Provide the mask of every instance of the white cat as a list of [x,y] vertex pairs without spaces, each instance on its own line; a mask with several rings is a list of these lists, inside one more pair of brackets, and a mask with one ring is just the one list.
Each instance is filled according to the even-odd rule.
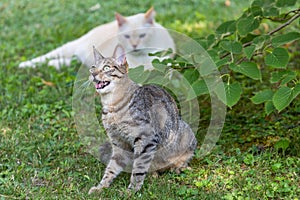
[[45,63],[47,60],[49,66],[53,66],[59,68],[63,65],[69,66],[74,56],[86,66],[91,66],[93,63],[93,56],[92,52],[93,46],[100,50],[103,55],[107,57],[112,56],[115,48],[117,44],[121,44],[125,48],[127,60],[130,67],[136,67],[144,64],[145,69],[152,69],[151,61],[156,57],[151,57],[147,54],[170,49],[172,49],[175,53],[175,45],[172,38],[166,29],[156,22],[154,18],[155,14],[153,7],[146,12],[127,17],[124,17],[116,12],[115,16],[116,20],[112,22],[98,26],[90,31],[88,33],[77,39],[67,43],[51,51],[46,54],[25,62],[20,63],[19,67],[34,67],[40,63]]

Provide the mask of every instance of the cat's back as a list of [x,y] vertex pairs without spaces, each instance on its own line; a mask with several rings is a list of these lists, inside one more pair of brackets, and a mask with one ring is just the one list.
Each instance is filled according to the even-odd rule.
[[97,49],[101,49],[101,53],[105,56],[111,56],[115,47],[118,43],[117,35],[118,33],[118,26],[116,21],[115,21],[100,25],[94,28],[80,38],[79,37],[78,42],[79,46],[76,48],[75,55],[80,58],[80,60],[84,63],[89,66],[93,64],[89,61],[92,60],[92,54],[90,53],[90,49],[92,49],[95,45]]
[[146,85],[139,87],[135,92],[131,102],[131,106],[135,106],[141,108],[150,109],[153,105],[160,104],[168,105],[173,106],[175,110],[173,111],[177,110],[175,101],[174,100],[172,96],[164,89],[159,86],[155,85]]
[[135,120],[143,120],[150,123],[159,121],[160,125],[160,128],[164,127],[166,122],[171,124],[172,128],[177,128],[179,119],[179,112],[175,101],[171,95],[164,89],[156,85],[146,85],[138,88],[135,92],[131,101],[129,105],[130,112],[132,116]]

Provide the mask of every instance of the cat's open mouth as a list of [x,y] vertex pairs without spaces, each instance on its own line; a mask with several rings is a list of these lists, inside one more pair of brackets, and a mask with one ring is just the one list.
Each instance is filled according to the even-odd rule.
[[111,83],[108,81],[98,81],[95,86],[97,90],[98,89],[102,89],[109,85]]

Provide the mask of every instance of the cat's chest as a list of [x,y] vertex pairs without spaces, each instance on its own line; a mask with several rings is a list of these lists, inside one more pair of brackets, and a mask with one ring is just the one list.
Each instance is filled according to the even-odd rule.
[[105,112],[105,110],[102,114],[102,120],[104,127],[106,130],[108,136],[112,139],[120,140],[130,144],[133,144],[134,140],[146,127],[147,126],[141,126],[137,124],[136,123],[131,114],[128,107],[124,107],[124,109],[120,110],[117,112]]
[[107,130],[108,134],[113,134],[116,132],[120,132],[117,134],[128,134],[128,133],[132,128],[131,124],[132,118],[130,115],[128,108],[128,106],[124,106],[122,109],[115,111],[107,109],[104,108],[102,112],[102,121],[105,129]]
[[102,115],[102,121],[105,128],[109,128],[111,126],[116,126],[122,124],[122,122],[126,120],[130,120],[131,117],[130,116],[127,112],[117,112],[119,113],[109,112],[107,113],[103,112]]

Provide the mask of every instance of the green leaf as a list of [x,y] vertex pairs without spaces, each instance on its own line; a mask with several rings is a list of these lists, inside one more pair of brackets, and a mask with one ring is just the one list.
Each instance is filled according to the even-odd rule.
[[278,47],[279,48],[274,48],[273,52],[269,53],[265,58],[265,64],[275,68],[286,68],[287,65],[289,60],[289,55],[286,49]]
[[255,46],[254,45],[250,45],[250,46],[244,48],[244,52],[247,58],[250,59],[252,56],[255,50]]
[[253,39],[253,45],[254,43],[257,49],[261,49],[265,44],[266,43],[269,41],[270,37],[269,35],[261,35]]
[[193,84],[199,77],[199,73],[197,69],[188,69],[184,71],[183,75],[190,84]]
[[251,62],[242,62],[240,65],[230,64],[229,68],[233,70],[233,71],[241,73],[255,80],[261,80],[261,73],[256,64],[257,63]]
[[290,140],[286,138],[283,138],[281,139],[275,143],[274,147],[278,150],[279,149],[285,150],[289,147],[290,143]]
[[290,104],[291,101],[290,100],[292,92],[291,88],[284,86],[280,88],[279,89],[279,90],[275,92],[275,93],[272,100],[275,107],[279,112],[281,111]]
[[286,84],[297,77],[297,76],[296,72],[292,71],[291,70],[289,74],[287,74],[287,76],[283,79],[282,80],[280,84],[281,85],[285,85]]
[[135,68],[130,68],[129,71],[129,78],[135,82],[138,83],[144,83],[148,78],[150,73],[148,72],[150,71],[144,71],[144,66],[140,66]]
[[[205,76],[216,73],[216,69],[217,70],[215,66],[215,63],[211,61],[212,60],[208,57],[199,57],[199,58],[195,56],[194,58],[196,61],[199,60],[198,64],[199,63],[200,63],[200,67],[198,67],[199,72],[202,77]],[[201,62],[200,60],[201,58]]]
[[267,115],[268,115],[274,111],[275,111],[276,107],[275,109],[274,105],[272,101],[268,101],[266,102],[265,103],[265,104],[264,108]]
[[281,163],[276,163],[271,166],[271,167],[273,171],[276,171],[280,169],[282,165]]
[[236,28],[235,25],[236,21],[234,20],[230,21],[227,21],[223,23],[216,29],[216,33],[219,34],[231,33],[235,32]]
[[157,71],[152,71],[148,80],[147,79],[147,84],[151,84],[164,85],[168,80],[163,74]]
[[262,7],[263,5],[263,1],[261,0],[254,0],[251,5],[251,6],[255,6]]
[[211,35],[207,36],[207,46],[209,47],[215,43],[216,39],[215,35],[213,34],[209,34]]
[[286,75],[288,73],[287,69],[286,71],[276,71],[271,73],[270,83],[276,83],[283,79]]
[[241,73],[242,73],[247,76],[253,79],[257,80],[261,80],[261,72],[256,63],[252,62],[242,62],[239,66],[241,69]]
[[300,83],[298,83],[294,88],[290,88],[286,86],[283,86],[277,91],[275,93],[272,100],[275,107],[279,112],[281,111],[289,105],[296,96],[300,93]]
[[254,0],[252,4],[250,5],[255,6],[257,6],[262,8],[266,8],[271,7],[274,5],[275,1],[276,0]]
[[198,80],[192,84],[192,87],[194,91],[197,96],[204,94],[208,94],[209,92],[209,91],[206,84],[204,80]]
[[299,95],[300,91],[300,83],[297,83],[293,89],[292,96],[293,99],[297,97]]
[[214,49],[209,49],[211,50],[207,50],[207,52],[213,61],[215,61],[219,60],[219,58],[218,51]]
[[300,33],[298,32],[291,32],[281,35],[279,35],[273,38],[272,38],[271,42],[272,40],[272,45],[275,47],[280,46],[287,43],[300,39]]
[[253,166],[255,161],[255,159],[253,155],[254,154],[247,154],[244,158],[243,162],[248,165],[249,165]]
[[276,83],[280,81],[281,81],[281,85],[283,85],[296,78],[297,75],[296,72],[290,70],[286,70],[284,71],[280,71],[272,72],[271,74],[270,83]]
[[198,96],[206,94],[209,94],[209,90],[208,87],[212,88],[215,83],[214,83],[215,81],[207,79],[203,80],[203,79],[199,80],[198,80],[193,83],[189,91],[188,92],[187,96],[187,100],[193,99]]
[[225,57],[225,58],[219,60],[215,63],[217,67],[218,67],[228,64],[230,62],[230,58],[229,57]]
[[256,104],[264,103],[264,102],[272,100],[273,95],[273,91],[270,89],[265,89],[267,90],[263,90],[257,93],[252,97],[250,98],[253,103]]
[[277,0],[276,5],[277,7],[281,7],[294,6],[297,1],[298,0]]
[[206,50],[212,45],[215,43],[216,39],[214,34],[212,34],[208,36],[204,39],[202,39],[198,40],[198,42],[201,46],[203,48]]
[[168,67],[166,65],[159,61],[159,59],[154,59],[152,62],[152,64],[154,68],[155,69],[161,72],[166,72],[166,71]]
[[258,28],[260,23],[259,24],[259,20],[254,18],[253,16],[249,16],[251,17],[241,18],[237,23],[237,29],[240,35],[245,36],[249,33]]
[[259,6],[252,6],[250,9],[251,13],[254,17],[257,16],[261,16],[263,12],[261,7]]
[[234,54],[238,54],[242,52],[242,48],[243,48],[241,43],[240,42],[232,41],[222,41],[220,44],[220,45],[223,49],[228,51]]
[[[217,85],[215,89],[215,92],[218,98],[226,105],[231,108],[234,105],[238,102],[240,98],[242,93],[242,89],[239,83],[237,82],[230,84],[225,84],[222,82]],[[225,91],[225,96],[224,93],[224,89]]]
[[274,17],[279,15],[279,9],[275,7],[268,7],[264,9],[263,16],[268,17]]

